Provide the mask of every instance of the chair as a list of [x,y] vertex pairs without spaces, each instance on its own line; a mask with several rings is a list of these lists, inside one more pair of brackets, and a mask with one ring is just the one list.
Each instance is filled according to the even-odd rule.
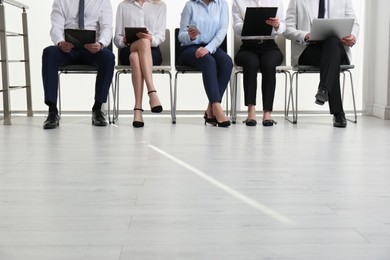
[[[298,75],[306,73],[320,73],[319,67],[306,65],[298,65],[294,66],[292,70],[294,71],[291,78],[291,82],[289,94],[290,97],[285,108],[285,117],[290,123],[296,124],[298,117]],[[348,121],[355,123],[357,123],[357,115],[355,99],[353,80],[351,70],[354,69],[354,65],[340,65],[340,72],[343,76],[342,83],[342,100],[344,100],[345,84],[346,73],[348,73],[350,78],[350,82],[352,95],[354,118],[352,119],[347,118]],[[294,102],[293,85],[294,81],[295,76],[295,105]],[[292,118],[289,116],[290,108],[290,99],[291,101]]]
[[[177,89],[178,84],[177,82],[179,72],[180,74],[197,73],[201,73],[201,70],[188,66],[180,65],[178,62],[178,56],[181,44],[178,38],[178,35],[180,30],[179,28],[175,28],[175,67],[176,71],[175,75],[174,94],[172,110],[171,114],[172,116],[172,124],[176,124],[176,116],[177,94]],[[227,39],[226,36],[220,47],[226,52],[227,52]],[[226,109],[228,112],[228,92],[226,92]]]
[[[162,65],[152,66],[152,73],[157,74],[168,74],[169,78],[170,90],[171,114],[172,112],[172,76],[171,72],[170,72],[172,68],[171,63],[171,54],[170,37],[170,33],[169,29],[166,29],[165,34],[165,41],[160,45],[160,49],[162,56]],[[113,115],[112,122],[114,123],[118,119],[119,113],[119,92],[120,74],[126,74],[131,73],[131,69],[130,65],[123,65],[119,64],[114,68],[118,71],[115,74],[113,93],[114,98],[113,103]]]
[[[276,42],[284,57],[283,61],[281,65],[276,67],[276,73],[281,73],[285,75],[285,93],[287,93],[287,87],[289,83],[291,86],[291,75],[290,70],[293,68],[290,66],[286,66],[286,38],[282,35],[277,35]],[[237,109],[237,88],[238,74],[243,74],[243,68],[235,64],[234,63],[233,83],[231,93],[232,91],[231,119],[232,123],[236,123]],[[239,50],[241,45],[241,40],[238,35],[234,33],[233,41],[233,45],[234,55],[235,56]],[[292,98],[292,95],[289,95],[289,98]],[[285,107],[287,104],[285,100]],[[261,73],[260,69],[258,72]],[[285,99],[286,101],[286,96]]]
[[[61,115],[61,91],[60,76],[63,74],[97,74],[98,69],[96,65],[92,65],[71,64],[69,65],[60,66],[58,70],[58,89],[59,115]],[[108,109],[108,119],[110,123],[111,121],[110,101],[109,94],[108,97],[108,101],[107,99],[108,105],[107,103]],[[112,51],[112,42],[107,48]]]

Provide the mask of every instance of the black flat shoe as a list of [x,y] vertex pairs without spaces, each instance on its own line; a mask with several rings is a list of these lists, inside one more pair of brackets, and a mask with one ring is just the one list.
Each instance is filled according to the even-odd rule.
[[49,112],[46,120],[45,120],[43,125],[43,129],[53,129],[59,126],[60,116],[56,113],[58,112]]
[[319,90],[318,88],[317,94],[315,96],[316,100],[315,101],[316,104],[320,105],[324,105],[324,103],[328,101],[329,97],[328,91],[324,88],[320,88]]
[[[158,106],[151,107],[151,112],[154,113],[160,113],[164,110],[163,109],[161,105],[156,105]],[[148,95],[152,93],[156,93],[158,91],[154,90],[152,90],[148,92]]]
[[95,126],[107,126],[107,121],[106,116],[101,110],[97,110],[92,112],[92,124]]
[[216,118],[214,117],[210,117],[212,118],[207,117],[207,112],[206,110],[203,117],[205,120],[205,126],[206,124],[206,123],[213,124],[211,125],[216,125],[217,123]]
[[347,122],[345,117],[345,113],[341,112],[339,113],[335,113],[333,116],[333,125],[334,127],[345,128],[347,126]]
[[[140,121],[133,121],[132,125],[133,125],[134,128],[139,128],[144,127],[144,122]],[[144,112],[144,110],[140,108],[134,108],[134,111],[138,110],[139,111]]]
[[264,124],[262,125],[266,127],[273,126],[275,124],[276,126],[277,122],[271,119],[269,120],[263,120],[262,124]]
[[246,124],[246,126],[256,126],[257,125],[257,121],[253,119],[247,119],[242,122]]

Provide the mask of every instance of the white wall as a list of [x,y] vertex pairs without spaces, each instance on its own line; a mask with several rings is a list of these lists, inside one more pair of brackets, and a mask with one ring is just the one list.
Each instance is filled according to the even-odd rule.
[[385,119],[390,119],[390,59],[389,55],[390,45],[390,18],[387,11],[390,9],[390,2],[387,0],[380,0],[378,1],[371,1],[367,3],[367,11],[368,15],[366,21],[366,27],[371,29],[367,31],[366,42],[364,72],[364,85],[365,89],[364,94],[364,107],[367,114],[376,116]]
[[[52,43],[49,35],[52,0],[19,0],[29,6],[28,14],[29,24],[32,81],[33,109],[37,111],[47,111],[46,107],[43,103],[43,90],[41,76],[41,55],[44,48]],[[93,96],[94,76],[86,75],[64,75],[62,79],[62,110],[67,111],[89,111],[93,102]],[[207,102],[200,75],[179,75],[178,104],[178,110],[204,110]],[[305,75],[302,77],[299,98],[299,110],[304,111],[328,112],[328,106],[321,107],[314,104],[314,96],[318,83],[318,75]],[[359,41],[354,48],[354,63],[357,68],[353,71],[358,109],[362,110],[362,87],[363,41]],[[165,0],[168,7],[168,15],[167,26],[173,35],[173,29],[179,25],[181,10],[187,0]],[[133,95],[129,76],[122,76],[121,85],[120,110],[130,110],[133,106]],[[165,108],[169,110],[169,87],[165,75],[155,75],[155,81],[156,87]],[[20,10],[7,6],[7,28],[12,31],[20,31]],[[278,75],[277,88],[274,107],[274,111],[282,111],[284,106],[284,78]],[[12,111],[26,110],[24,91],[21,90],[11,92]],[[354,7],[362,27],[360,39],[364,38],[364,1],[358,0],[353,0]],[[22,49],[21,44],[14,38],[8,44],[10,48],[9,59],[15,59],[15,56],[19,57]],[[23,81],[23,75],[17,65],[11,65],[10,70],[10,78],[11,84]],[[351,110],[350,93],[346,91],[345,110]],[[242,86],[239,86],[239,110],[244,110],[241,92]],[[112,0],[114,17],[119,0]],[[258,98],[258,106],[261,111],[261,93],[259,87]],[[148,100],[145,95],[144,109],[149,109]],[[289,0],[284,0],[286,10]],[[2,98],[0,104],[0,110],[2,107]],[[232,0],[229,0],[231,6]]]

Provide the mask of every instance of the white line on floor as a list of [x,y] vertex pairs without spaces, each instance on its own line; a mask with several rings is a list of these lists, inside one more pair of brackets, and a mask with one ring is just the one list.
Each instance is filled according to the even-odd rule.
[[249,197],[241,193],[219,181],[210,176],[203,172],[180,160],[164,151],[152,145],[147,145],[152,149],[168,158],[200,177],[207,181],[218,188],[233,196],[239,200],[252,207],[277,220],[285,224],[293,224],[293,221],[268,207],[263,205]]

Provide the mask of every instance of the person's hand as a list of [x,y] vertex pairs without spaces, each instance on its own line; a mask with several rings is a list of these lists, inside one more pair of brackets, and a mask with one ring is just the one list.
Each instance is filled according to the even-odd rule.
[[92,53],[96,53],[100,51],[101,51],[102,47],[100,43],[98,42],[94,42],[96,43],[86,44],[84,45],[84,49],[85,48]]
[[209,52],[206,48],[202,47],[199,47],[195,53],[195,57],[198,58],[200,58],[208,54],[209,54]]
[[145,32],[139,32],[135,35],[139,38],[142,39],[148,39],[151,43],[152,39],[152,35],[148,32],[144,33]]
[[64,41],[62,41],[58,43],[58,46],[63,52],[68,53],[74,48],[74,45],[72,43]]
[[356,42],[356,40],[355,36],[351,34],[351,35],[345,37],[341,39],[341,41],[344,45],[349,46],[353,46]]
[[306,43],[307,42],[310,40],[310,33],[307,33],[304,39]]
[[279,19],[275,17],[276,18],[268,18],[270,19],[266,20],[266,24],[267,24],[275,28],[275,30],[278,30],[280,24]]
[[123,42],[126,47],[127,45],[126,36],[124,33],[123,38]]
[[194,26],[189,25],[187,30],[190,38],[191,40],[195,40],[196,38],[200,33],[200,31]]

